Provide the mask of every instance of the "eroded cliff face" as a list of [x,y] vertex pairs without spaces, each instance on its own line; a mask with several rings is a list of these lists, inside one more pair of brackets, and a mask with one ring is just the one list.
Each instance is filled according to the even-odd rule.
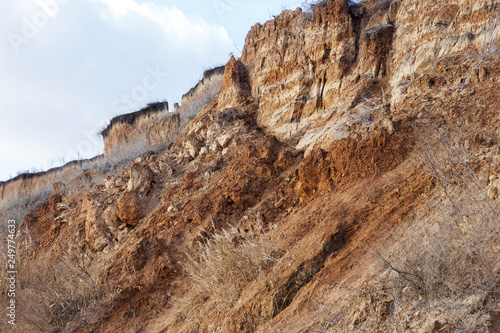
[[221,87],[224,74],[224,66],[221,66],[205,71],[203,77],[192,89],[182,96],[180,108],[175,112],[179,112],[183,118],[192,117],[196,115],[206,104],[212,100],[219,91]]
[[316,10],[312,18],[301,10],[283,12],[276,20],[252,27],[247,37],[241,60],[248,69],[253,96],[259,96],[259,125],[268,128],[283,138],[294,134],[303,129],[304,125],[300,126],[301,121],[337,102],[343,83],[345,70],[357,59],[357,36],[355,30],[355,23],[349,12],[348,3],[339,1],[326,3]]
[[[150,104],[146,107],[138,111],[116,117],[111,120],[109,125],[101,132],[104,142],[104,156],[108,157],[114,154],[119,154],[121,150],[127,149],[126,147],[134,144],[146,146],[146,134],[152,126],[165,119],[170,118],[169,110],[167,102],[159,102]],[[148,144],[154,144],[154,135],[149,135]]]
[[119,116],[111,120],[110,124],[102,133],[104,141],[104,153],[105,157],[115,158],[127,153],[127,151],[140,151],[141,149],[158,150],[163,148],[172,142],[179,133],[180,130],[186,126],[188,122],[202,110],[205,105],[211,101],[220,90],[224,71],[224,66],[205,71],[203,77],[192,89],[182,96],[181,105],[175,104],[174,112],[170,114],[167,102],[154,103],[150,104],[145,108],[129,114]]
[[71,187],[78,186],[87,187],[102,180],[108,171],[102,170],[96,170],[103,165],[105,160],[103,154],[90,159],[75,161],[70,162],[61,167],[54,168],[44,172],[20,174],[14,178],[4,182],[0,182],[0,216],[3,218],[8,218],[22,221],[25,215],[35,208],[39,207],[52,193],[66,192],[66,187]]
[[[20,293],[24,331],[47,330],[54,326],[73,333],[97,330],[159,332],[376,332],[385,330],[419,332],[497,332],[500,327],[498,267],[482,266],[490,285],[479,293],[470,282],[471,294],[456,293],[452,303],[430,303],[429,296],[410,284],[397,288],[407,276],[379,262],[381,251],[398,248],[402,240],[389,236],[397,230],[417,230],[418,220],[429,221],[433,231],[418,239],[420,243],[433,242],[446,225],[437,223],[449,197],[474,196],[468,184],[480,184],[480,201],[494,211],[500,193],[498,135],[500,124],[498,87],[500,80],[496,18],[500,4],[490,1],[368,1],[350,7],[347,0],[336,0],[319,3],[312,12],[286,11],[275,19],[250,29],[241,59],[231,58],[226,65],[219,93],[182,129],[171,146],[159,152],[149,152],[100,181],[53,194],[39,209],[26,217],[21,228],[32,245],[23,254],[33,266],[72,267],[48,278],[45,289],[33,282],[38,276],[25,282],[26,290]],[[256,277],[238,287],[237,298],[218,303],[211,294],[194,294],[196,281],[189,274],[190,253],[197,247],[214,241],[217,231],[237,229],[229,244],[239,247],[252,235],[265,235],[273,250],[268,253],[270,263]],[[60,314],[40,300],[50,299],[55,310],[62,301],[51,294],[64,280],[66,289],[88,286],[76,299],[79,306]],[[489,236],[482,239],[487,249],[482,254],[498,258],[498,222],[494,223]],[[471,213],[458,221],[460,238],[482,218]],[[157,141],[170,125],[155,130]],[[441,186],[458,191],[444,195]],[[459,215],[456,208],[442,220]],[[453,176],[458,164],[462,177]],[[454,153],[441,158],[447,149]]]
[[[426,5],[419,1],[367,1],[360,5],[349,5],[342,1],[334,2],[329,1],[317,6],[312,15],[301,10],[287,11],[274,20],[261,25],[255,25],[248,34],[242,56],[242,61],[248,69],[253,96],[259,97],[258,124],[282,139],[298,136],[304,138],[298,147],[303,148],[322,139],[325,131],[314,131],[315,126],[331,129],[324,142],[346,137],[350,123],[366,118],[387,123],[381,115],[375,115],[359,105],[367,98],[379,104],[390,101],[390,111],[396,111],[403,95],[399,92],[416,76],[429,74],[446,56],[468,52],[467,56],[481,54],[485,40],[491,40],[492,10],[496,4],[476,1],[435,2]],[[455,82],[448,82],[450,87],[460,88],[467,75],[465,68],[454,78]],[[325,126],[325,119],[330,123]]]

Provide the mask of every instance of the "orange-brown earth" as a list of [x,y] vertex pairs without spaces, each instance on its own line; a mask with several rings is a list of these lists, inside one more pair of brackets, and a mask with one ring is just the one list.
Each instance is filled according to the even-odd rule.
[[[241,58],[228,60],[220,93],[182,130],[168,149],[140,156],[118,174],[108,170],[104,182],[65,191],[56,191],[38,210],[26,216],[20,230],[30,230],[29,261],[54,267],[72,252],[92,279],[107,293],[68,319],[64,332],[382,332],[389,329],[394,298],[373,296],[370,286],[385,271],[374,253],[387,247],[390,232],[433,210],[435,201],[443,200],[439,185],[420,159],[422,149],[434,149],[421,143],[435,128],[452,134],[460,132],[463,145],[471,154],[470,165],[495,203],[499,190],[489,177],[500,172],[499,144],[500,116],[498,40],[489,37],[499,30],[494,24],[499,3],[488,1],[423,1],[419,0],[371,1],[349,6],[348,0],[332,0],[317,5],[311,14],[301,10],[289,11],[249,31]],[[229,226],[265,233],[277,248],[275,259],[262,278],[248,283],[232,306],[220,308],[208,299],[185,305],[191,286],[185,268],[189,252],[199,242],[201,230],[206,237]],[[424,308],[407,313],[407,332],[455,332],[459,327],[458,319],[444,309]],[[465,310],[465,318],[478,321],[468,329],[479,332],[500,332],[499,294],[486,296],[479,309]],[[27,320],[20,324],[20,332],[42,330]],[[90,170],[79,177],[96,180],[100,170]],[[32,316],[21,303],[19,322]],[[492,42],[488,53],[481,57],[484,40]],[[20,297],[28,305],[29,292]]]

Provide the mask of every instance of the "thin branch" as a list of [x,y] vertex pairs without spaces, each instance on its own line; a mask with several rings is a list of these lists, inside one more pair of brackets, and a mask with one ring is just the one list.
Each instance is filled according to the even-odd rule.
[[466,56],[468,61],[470,62],[471,60],[469,56],[464,48],[462,48],[462,49]]
[[403,43],[406,53],[406,60],[408,64],[410,72],[410,74],[411,82],[413,83],[415,78],[412,65],[410,59],[410,53],[408,48],[407,47],[406,42],[404,36],[402,36]]
[[[480,58],[477,63],[473,68],[467,78],[463,83],[461,88],[459,91],[463,91],[463,90],[474,74],[478,70],[485,60],[487,60],[491,54],[493,44],[499,31],[495,31],[498,25],[498,20],[500,13],[500,6],[498,6],[494,21],[490,29],[488,29],[484,35],[483,44],[482,46]],[[489,41],[487,36],[489,30],[491,33]]]

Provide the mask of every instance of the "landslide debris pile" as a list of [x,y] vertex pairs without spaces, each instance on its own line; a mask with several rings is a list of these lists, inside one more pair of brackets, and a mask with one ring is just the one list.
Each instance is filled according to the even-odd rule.
[[[264,24],[255,24],[248,33],[241,58],[231,58],[217,76],[198,86],[208,96],[200,106],[194,90],[185,98],[197,106],[181,105],[176,114],[147,125],[156,145],[130,160],[94,166],[64,179],[40,178],[54,186],[52,191],[33,209],[19,226],[18,330],[24,332],[386,332],[500,332],[500,246],[498,201],[500,196],[500,121],[499,2],[487,0],[424,1],[420,0],[369,0],[355,4],[347,0],[332,0],[319,2],[307,10],[288,10]],[[38,178],[22,179],[1,186],[4,205],[14,192],[28,195]],[[119,132],[112,139],[119,145]]]

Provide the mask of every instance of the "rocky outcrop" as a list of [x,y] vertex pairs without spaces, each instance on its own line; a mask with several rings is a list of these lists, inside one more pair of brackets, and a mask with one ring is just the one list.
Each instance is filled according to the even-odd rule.
[[101,251],[108,246],[113,245],[114,240],[118,238],[119,228],[120,223],[116,217],[116,208],[113,206],[104,206],[102,200],[102,195],[95,194],[87,196],[82,205],[82,210],[86,212],[85,219],[85,241],[90,246],[93,251]]
[[124,194],[117,202],[116,215],[120,221],[121,221],[132,226],[136,226],[141,218],[143,218],[145,215],[143,204],[138,194],[134,192],[130,191]]
[[357,58],[357,24],[349,12],[349,6],[347,1],[328,1],[323,4],[318,5],[312,17],[298,8],[296,11],[286,11],[274,20],[253,26],[246,38],[241,61],[247,67],[252,88],[252,95],[260,97],[258,121],[260,125],[283,138],[289,137],[305,126],[300,124],[303,120],[338,102],[340,94],[349,84],[345,74]]
[[129,191],[135,191],[142,195],[147,195],[151,187],[153,179],[153,174],[149,167],[147,163],[145,163],[142,159],[138,159],[133,162],[130,168],[130,174],[128,183],[128,187],[127,187]]
[[[375,112],[388,107],[384,104],[392,97],[393,105],[402,97],[398,90],[417,75],[428,73],[447,55],[461,53],[467,59],[463,49],[480,55],[482,42],[493,36],[489,29],[494,23],[494,14],[486,3],[459,1],[455,3],[434,2],[431,6],[420,1],[366,1],[361,4],[349,6],[348,1],[325,1],[316,6],[312,15],[301,10],[286,11],[272,21],[255,25],[248,34],[241,60],[248,70],[252,96],[259,98],[258,124],[280,138],[305,137],[298,147],[304,148],[323,140],[327,142],[345,137],[346,130],[352,122],[362,120],[373,121],[388,116]],[[330,128],[328,132],[316,128]],[[466,73],[459,80],[465,80]],[[377,89],[369,88],[379,84]],[[425,17],[422,22],[418,17]],[[325,126],[326,120],[331,122]]]
[[233,55],[227,64],[225,69],[221,91],[218,97],[218,101],[225,103],[224,107],[230,108],[239,105],[244,100],[251,95],[250,86],[247,70],[243,63],[239,60],[236,60]]

